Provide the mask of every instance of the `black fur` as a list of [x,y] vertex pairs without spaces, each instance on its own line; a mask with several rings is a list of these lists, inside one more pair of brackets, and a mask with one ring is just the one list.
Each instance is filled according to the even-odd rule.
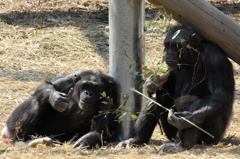
[[[235,87],[232,64],[218,45],[203,39],[192,29],[190,27],[178,25],[170,28],[164,42],[167,61],[170,70],[168,80],[156,93],[157,102],[168,108],[173,110],[177,116],[177,114],[186,111],[191,115],[186,116],[186,118],[193,122],[214,136],[214,138],[212,138],[196,128],[186,124],[181,121],[182,124],[176,125],[184,128],[181,130],[168,123],[168,113],[158,106],[154,106],[150,109],[148,108],[148,104],[146,104],[138,118],[135,125],[134,137],[136,140],[136,144],[148,143],[159,118],[164,131],[169,140],[174,140],[175,144],[185,149],[191,149],[196,143],[216,144],[221,140],[228,125],[232,112],[232,107],[234,99],[234,91]],[[173,36],[179,29],[179,33],[174,39]],[[150,91],[148,96],[151,96]],[[180,121],[178,117],[176,118]]]
[[[114,115],[111,113],[118,108],[119,102],[118,85],[112,77],[106,75],[100,71],[94,71],[90,70],[88,71],[82,71],[73,73],[58,79],[52,82],[46,82],[40,85],[32,96],[17,107],[10,116],[6,123],[7,129],[7,137],[14,141],[24,140],[25,141],[30,139],[30,135],[37,135],[50,136],[53,138],[62,142],[75,138],[80,138],[75,145],[93,147],[97,144],[107,141],[108,142],[112,139],[116,132],[117,124],[114,120]],[[106,101],[106,98],[101,98],[100,94],[104,91],[111,100],[112,98],[112,104],[104,104],[101,102]],[[52,94],[57,92],[66,94],[61,97],[58,93],[58,98],[53,97],[53,101],[55,101],[55,108],[49,101]],[[63,105],[67,103],[68,107],[64,110],[59,109],[59,111],[55,110],[62,104]],[[68,91],[73,88],[72,92]],[[105,112],[109,112],[107,114],[103,114]],[[100,110],[102,114],[99,114]],[[65,95],[70,94],[66,97]]]

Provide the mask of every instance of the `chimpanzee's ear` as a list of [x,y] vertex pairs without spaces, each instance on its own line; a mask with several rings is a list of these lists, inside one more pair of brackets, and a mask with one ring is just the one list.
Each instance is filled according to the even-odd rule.
[[192,46],[196,46],[200,44],[202,40],[201,36],[199,34],[195,33],[193,33],[190,37],[190,45]]
[[73,83],[77,83],[80,79],[81,81],[81,76],[77,76],[75,73],[73,81],[75,82]]
[[115,91],[118,90],[118,85],[113,78],[109,78],[108,76],[107,81],[108,81],[107,84],[107,88],[108,92],[114,93],[111,91]]

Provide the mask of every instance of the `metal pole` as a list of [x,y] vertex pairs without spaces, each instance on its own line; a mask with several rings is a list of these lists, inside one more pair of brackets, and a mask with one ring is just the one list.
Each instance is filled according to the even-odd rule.
[[[142,93],[142,89],[139,89],[139,85],[135,84],[142,79],[142,76],[135,76],[130,73],[139,72],[141,75],[141,68],[144,63],[145,51],[145,41],[144,28],[145,14],[144,10],[145,0],[109,0],[109,34],[110,68],[110,73],[119,83],[121,87],[121,94],[122,100],[121,105],[128,98],[126,106],[126,118],[121,122],[121,126],[120,131],[119,140],[123,140],[127,139],[132,136],[134,120],[129,117],[137,111],[140,111],[143,100],[143,97],[129,90],[133,87]],[[136,67],[129,67],[136,61]]]

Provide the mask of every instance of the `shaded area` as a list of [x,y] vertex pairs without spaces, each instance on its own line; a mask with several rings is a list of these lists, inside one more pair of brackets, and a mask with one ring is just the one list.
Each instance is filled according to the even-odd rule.
[[[109,48],[108,40],[108,36],[104,30],[107,25],[108,27],[108,7],[99,7],[99,10],[93,11],[84,9],[80,7],[69,7],[69,8],[49,10],[37,11],[26,10],[20,11],[13,11],[8,13],[4,13],[0,14],[0,20],[9,25],[22,27],[26,28],[45,29],[43,28],[60,27],[71,26],[78,27],[80,32],[82,32],[84,35],[94,47],[97,54],[99,54],[106,62],[108,64],[109,55],[108,46]],[[28,71],[26,72],[3,72],[5,71],[0,72],[0,77],[11,77],[15,79],[21,80],[23,81],[32,80],[36,81],[37,79],[42,80],[55,75],[47,73],[35,71],[37,72]],[[160,19],[163,17],[159,13],[159,9],[152,7],[146,7],[146,20],[151,20],[156,18]],[[45,43],[43,47],[47,47],[49,50],[52,42],[49,43]],[[61,46],[53,46],[57,47],[61,48]]]
[[[108,37],[104,34],[98,35],[94,35],[93,36],[89,34],[89,30],[87,30],[87,28],[92,27],[91,29],[102,31],[100,30],[104,29],[108,22],[108,9],[105,9],[93,12],[87,11],[85,11],[80,8],[75,7],[77,8],[71,8],[66,11],[55,10],[51,11],[43,11],[37,12],[25,11],[23,12],[15,11],[8,13],[0,14],[0,19],[6,23],[10,25],[17,26],[26,27],[30,28],[43,29],[47,27],[53,27],[72,26],[79,27],[79,31],[80,29],[94,46],[99,46],[99,44],[97,40],[96,41],[96,36],[98,37],[97,38],[101,37],[101,43],[106,44],[104,45],[108,46],[108,40],[107,42]],[[104,52],[96,47],[96,52],[102,55],[106,50],[107,49],[103,50]],[[88,25],[91,24],[93,25]]]
[[7,78],[12,78],[16,80],[23,81],[39,81],[46,80],[50,81],[51,80],[57,76],[56,74],[43,72],[37,71],[32,71],[28,70],[30,71],[14,72],[10,72],[0,71],[0,78],[6,77]]
[[239,14],[240,12],[240,3],[233,3],[229,4],[223,4],[217,5],[219,4],[212,4],[215,6],[220,10],[224,12],[226,14]]
[[240,22],[239,18],[240,18],[239,12],[240,14],[240,1],[238,0],[206,0],[213,5],[225,14],[231,17],[231,18],[239,23]]
[[[93,12],[89,11],[85,11],[80,8],[76,7],[77,8],[71,8],[67,9],[68,11],[53,10],[47,11],[34,12],[30,11],[24,11],[22,12],[18,11],[14,11],[7,13],[0,14],[0,20],[8,24],[8,25],[24,27],[24,28],[45,29],[43,28],[73,26],[78,27],[83,34],[95,48],[96,53],[100,55],[106,61],[108,61],[108,36],[102,31],[107,24],[108,20],[108,9],[105,9]],[[2,70],[0,73],[0,77],[7,77],[12,78],[16,80],[23,81],[35,81],[48,80],[56,77],[56,75],[51,73],[44,72],[33,70],[27,70],[15,72],[11,72]],[[52,47],[51,40],[50,43],[46,43],[43,47],[48,47],[45,49],[51,49],[47,46]],[[61,48],[61,46],[53,46],[57,47]],[[81,55],[81,52],[78,53]]]
[[[94,46],[97,53],[104,58],[108,65],[108,46],[109,48],[108,40],[108,36],[103,32],[104,28],[108,25],[108,5],[98,4],[94,4],[98,6],[93,10],[95,11],[84,8],[78,6],[58,9],[37,11],[26,10],[20,11],[13,11],[8,13],[4,13],[0,14],[0,21],[3,21],[8,24],[14,26],[19,26],[29,28],[38,28],[53,27],[72,26],[79,27],[79,31],[83,32],[84,34]],[[230,1],[224,0],[209,0],[209,2],[218,8],[226,14],[236,14],[240,13],[240,3],[230,3]],[[35,74],[39,74],[42,78],[46,77],[50,77],[55,76],[48,73],[40,72],[33,72],[32,73],[30,69],[29,72],[0,72],[0,77],[12,76],[15,80],[19,74],[22,78],[26,74],[30,76],[35,76]],[[150,4],[146,4],[145,12],[146,16],[145,15],[146,20],[160,19],[164,17],[160,12],[158,8]],[[88,4],[83,5],[92,5],[94,2],[89,1]],[[25,77],[18,80],[26,80],[29,78]],[[93,30],[95,33],[93,34]]]
[[6,13],[0,14],[0,18],[5,22],[10,25],[26,27],[35,27],[40,26],[49,27],[66,26],[70,25],[74,26],[78,26],[82,29],[88,28],[87,27],[86,22],[94,20],[95,21],[99,23],[106,23],[108,18],[108,9],[93,12],[89,11],[85,11],[80,8],[75,7],[77,8],[72,8],[67,11],[56,10],[48,11],[42,11],[38,12],[26,11],[21,12],[19,11],[13,11],[9,13]]

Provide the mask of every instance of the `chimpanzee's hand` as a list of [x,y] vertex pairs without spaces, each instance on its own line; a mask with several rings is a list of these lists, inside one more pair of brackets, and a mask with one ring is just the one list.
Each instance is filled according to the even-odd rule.
[[89,149],[93,148],[100,147],[102,146],[101,139],[101,137],[99,133],[95,132],[90,132],[86,134],[77,140],[73,147],[74,148],[80,147],[84,147]]
[[168,77],[168,75],[164,75],[160,77],[159,75],[155,76],[154,75],[150,77],[146,80],[145,85],[148,91],[148,92],[153,93],[154,93],[167,81]]
[[52,91],[49,96],[49,101],[53,108],[58,111],[60,112],[64,112],[69,106],[69,98],[67,98],[65,93],[63,93],[56,91]]
[[192,127],[192,125],[185,121],[183,121],[185,120],[180,117],[182,117],[186,118],[186,119],[191,121],[192,113],[187,111],[181,112],[175,112],[175,114],[171,108],[168,114],[168,119],[167,119],[169,123],[170,124],[179,129],[180,130]]

